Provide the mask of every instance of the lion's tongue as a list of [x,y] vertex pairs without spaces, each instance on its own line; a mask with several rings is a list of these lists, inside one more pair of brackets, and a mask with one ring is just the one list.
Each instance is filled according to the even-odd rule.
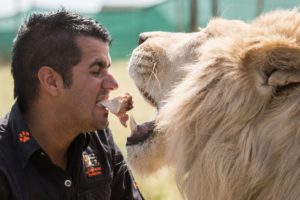
[[131,136],[127,138],[127,145],[133,145],[144,141],[153,133],[154,125],[154,121],[146,122],[142,124],[137,124],[134,119],[132,115],[130,118],[130,122]]

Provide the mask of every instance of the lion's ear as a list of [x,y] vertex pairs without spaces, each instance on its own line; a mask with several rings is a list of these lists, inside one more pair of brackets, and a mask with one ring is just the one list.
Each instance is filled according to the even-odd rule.
[[284,89],[285,86],[289,86],[300,83],[300,47],[295,44],[296,43],[277,41],[275,42],[269,41],[263,44],[259,44],[255,45],[255,47],[250,49],[246,54],[245,64],[252,68],[253,67],[258,68],[259,72],[264,78],[264,84],[278,88]]

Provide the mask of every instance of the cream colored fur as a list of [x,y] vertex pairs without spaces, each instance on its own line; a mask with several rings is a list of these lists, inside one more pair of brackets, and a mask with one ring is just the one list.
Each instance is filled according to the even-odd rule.
[[[138,172],[145,174],[152,172],[165,164],[170,164],[175,167],[178,185],[185,199],[194,200],[293,200],[300,199],[300,83],[300,51],[300,14],[297,9],[290,11],[274,11],[258,18],[249,24],[238,21],[215,19],[197,33],[182,34],[174,33],[145,33],[147,40],[134,51],[130,63],[130,74],[139,89],[148,92],[158,104],[157,133],[146,142],[128,147],[129,161]],[[290,83],[296,83],[289,88]]]

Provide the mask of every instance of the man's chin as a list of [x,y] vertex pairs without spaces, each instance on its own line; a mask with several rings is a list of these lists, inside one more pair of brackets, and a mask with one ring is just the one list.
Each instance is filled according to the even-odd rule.
[[97,124],[96,129],[97,127],[97,130],[108,128],[109,124],[109,121],[108,120]]

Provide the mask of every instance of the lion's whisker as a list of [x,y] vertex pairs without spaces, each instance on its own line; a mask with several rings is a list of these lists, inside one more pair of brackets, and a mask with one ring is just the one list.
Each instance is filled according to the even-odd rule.
[[153,76],[154,76],[158,84],[159,89],[161,90],[161,87],[159,79],[158,79],[156,74],[157,72],[157,67],[156,69],[157,63],[154,63],[152,68],[151,73],[147,81],[147,85],[149,85],[149,83],[151,80]]

